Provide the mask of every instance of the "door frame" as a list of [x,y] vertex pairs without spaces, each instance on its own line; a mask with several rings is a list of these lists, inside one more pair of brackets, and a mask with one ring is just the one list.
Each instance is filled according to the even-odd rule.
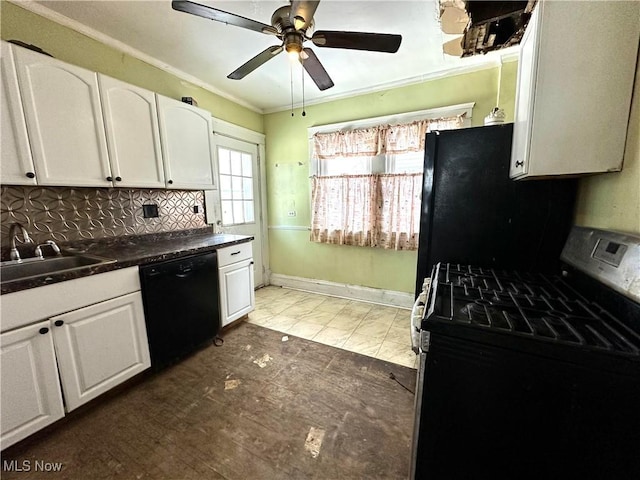
[[[262,255],[263,281],[265,286],[270,285],[270,276],[271,274],[269,256],[269,242],[267,224],[268,213],[267,208],[266,181],[265,140],[265,135],[261,133],[239,126],[223,120],[212,117],[213,123],[213,133],[245,142],[257,145],[258,151],[258,157],[257,161],[258,167],[258,177],[259,197],[257,200],[260,204],[260,216],[256,219],[260,224],[262,243],[260,247]],[[219,182],[218,175],[218,167],[216,163],[214,166],[214,174],[216,178],[216,186]],[[218,190],[217,201],[220,202]],[[258,247],[254,243],[254,248]]]

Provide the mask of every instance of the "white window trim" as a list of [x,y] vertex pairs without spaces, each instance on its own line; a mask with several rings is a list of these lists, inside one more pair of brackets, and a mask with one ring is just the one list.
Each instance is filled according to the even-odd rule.
[[366,128],[381,125],[391,125],[404,124],[427,119],[448,117],[452,117],[464,114],[462,128],[467,128],[471,126],[473,108],[476,102],[470,102],[442,107],[369,118],[362,119],[311,127],[307,128],[309,151],[309,176],[317,175],[319,172],[318,160],[313,158],[313,136],[317,133],[329,133],[339,131]]

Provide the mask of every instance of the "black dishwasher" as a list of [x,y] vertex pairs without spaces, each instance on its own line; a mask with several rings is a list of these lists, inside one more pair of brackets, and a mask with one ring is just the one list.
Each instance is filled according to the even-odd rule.
[[174,362],[215,337],[220,328],[220,319],[218,299],[219,286],[218,279],[217,255],[215,251],[147,265],[140,267],[140,274],[146,324],[151,356],[152,367],[157,370]]

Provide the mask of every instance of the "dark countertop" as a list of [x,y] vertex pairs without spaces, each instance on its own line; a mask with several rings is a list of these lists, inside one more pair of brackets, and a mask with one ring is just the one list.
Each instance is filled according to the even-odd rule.
[[29,278],[21,279],[9,282],[3,282],[0,287],[0,294],[5,294],[105,272],[122,268],[178,258],[192,254],[205,252],[253,240],[253,236],[224,234],[212,234],[209,228],[143,235],[138,235],[78,241],[59,245],[62,250],[73,254],[85,254],[102,257],[116,261],[111,263],[95,265],[69,271]]

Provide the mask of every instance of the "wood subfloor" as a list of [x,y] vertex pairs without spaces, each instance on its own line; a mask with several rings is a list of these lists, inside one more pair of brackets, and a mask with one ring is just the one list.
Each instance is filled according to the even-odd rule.
[[[254,480],[289,479],[405,479],[408,475],[413,409],[413,395],[390,377],[390,373],[413,391],[416,370],[288,335],[288,341],[282,342],[283,334],[259,326],[243,323],[225,334],[223,347],[207,346],[169,369],[148,376],[138,383],[107,399],[98,401],[45,432],[12,447],[2,454],[2,479],[201,479]],[[62,462],[61,473],[36,471],[36,462]]]

